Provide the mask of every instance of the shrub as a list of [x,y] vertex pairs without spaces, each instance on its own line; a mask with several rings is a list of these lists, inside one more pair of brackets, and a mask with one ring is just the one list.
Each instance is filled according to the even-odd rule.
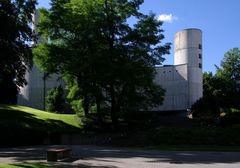
[[232,126],[236,127],[237,125],[239,128],[240,120],[240,110],[238,109],[231,108],[227,109],[223,109],[222,112],[225,115],[221,116],[220,121],[221,125],[224,126]]
[[201,98],[192,105],[191,109],[193,117],[195,117],[204,119],[213,119],[220,116],[220,109],[218,104],[215,98],[213,97],[204,97],[202,98]]
[[64,112],[64,107],[65,101],[64,96],[64,92],[61,86],[60,86],[52,88],[49,92],[48,90],[48,94],[46,98],[46,109],[47,111],[60,113]]
[[82,117],[84,114],[84,110],[82,106],[82,104],[83,100],[81,99],[79,100],[71,100],[70,105],[71,103],[71,107],[76,114],[80,117]]

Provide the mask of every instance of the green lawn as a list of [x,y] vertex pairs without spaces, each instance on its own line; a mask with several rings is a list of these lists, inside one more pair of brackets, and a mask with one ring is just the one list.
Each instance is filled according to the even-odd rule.
[[1,164],[0,162],[0,168],[54,168],[54,167],[48,164],[40,163],[27,163],[11,164]]
[[71,114],[57,114],[43,111],[27,107],[10,105],[12,106],[6,105],[0,105],[0,126],[9,128],[10,127],[14,128],[14,127],[45,131],[52,132],[61,132],[80,129],[81,127],[80,121],[77,115]]

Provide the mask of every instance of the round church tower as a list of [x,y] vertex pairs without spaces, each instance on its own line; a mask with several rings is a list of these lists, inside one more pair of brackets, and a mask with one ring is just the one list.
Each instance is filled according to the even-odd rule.
[[193,103],[197,100],[202,97],[203,90],[202,85],[203,84],[202,79],[202,32],[200,29],[196,29],[192,28],[194,29],[185,29],[181,31],[176,33],[174,39],[174,65],[176,65],[187,64],[188,70],[187,69],[188,90],[188,103],[189,109]]

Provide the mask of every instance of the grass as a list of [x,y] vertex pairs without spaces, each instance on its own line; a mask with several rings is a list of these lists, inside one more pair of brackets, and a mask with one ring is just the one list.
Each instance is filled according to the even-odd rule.
[[20,112],[29,114],[33,115],[34,118],[40,119],[45,121],[48,120],[55,120],[62,121],[62,122],[72,126],[80,128],[79,118],[78,120],[77,115],[71,114],[59,114],[47,112],[40,110],[28,107],[21,106],[9,105],[11,106],[6,105],[2,105],[1,107],[0,105],[0,114],[1,116],[1,112],[5,110],[19,111]]
[[58,114],[46,112],[28,107],[7,105],[0,105],[0,129],[1,135],[0,142],[0,146],[10,146],[27,145],[31,145],[44,144],[47,138],[52,143],[57,144],[60,140],[60,136],[63,134],[80,133],[83,127],[77,115],[71,114]]
[[41,128],[46,130],[50,129],[45,125],[52,126],[56,126],[55,129],[59,127],[60,127],[61,124],[68,128],[70,127],[75,128],[81,128],[80,119],[76,116],[78,115],[70,114],[59,114],[47,112],[27,107],[22,106],[8,105],[1,105],[0,108],[0,125],[5,123],[9,125],[10,124],[14,122],[18,123],[23,127],[37,129],[41,129]]
[[[128,147],[137,147],[164,150],[175,150],[220,151],[240,151],[240,127],[214,127],[210,126],[200,127],[166,127],[160,126],[148,128],[142,127],[140,124],[146,123],[146,117],[137,124],[133,125],[139,129],[132,129],[123,130],[119,132],[109,133],[111,141],[95,142],[101,144]],[[46,137],[52,136],[53,143],[56,144],[55,139],[57,140],[61,134],[78,133],[83,130],[83,124],[81,124],[77,115],[69,114],[58,114],[46,112],[28,107],[18,106],[12,106],[0,105],[0,133],[1,131],[0,146],[3,144],[12,145],[28,145],[43,144]],[[88,139],[89,135],[88,135],[81,134],[82,137],[86,136]],[[17,142],[21,140],[21,142]]]
[[11,164],[1,164],[0,162],[0,168],[54,168],[54,167],[48,164],[42,163],[27,163]]

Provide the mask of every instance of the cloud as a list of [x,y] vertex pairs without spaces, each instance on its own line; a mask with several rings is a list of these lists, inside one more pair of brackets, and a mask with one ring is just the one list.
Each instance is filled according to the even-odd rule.
[[177,17],[172,14],[162,14],[160,15],[156,18],[160,21],[171,23],[174,21],[178,20],[178,17]]

